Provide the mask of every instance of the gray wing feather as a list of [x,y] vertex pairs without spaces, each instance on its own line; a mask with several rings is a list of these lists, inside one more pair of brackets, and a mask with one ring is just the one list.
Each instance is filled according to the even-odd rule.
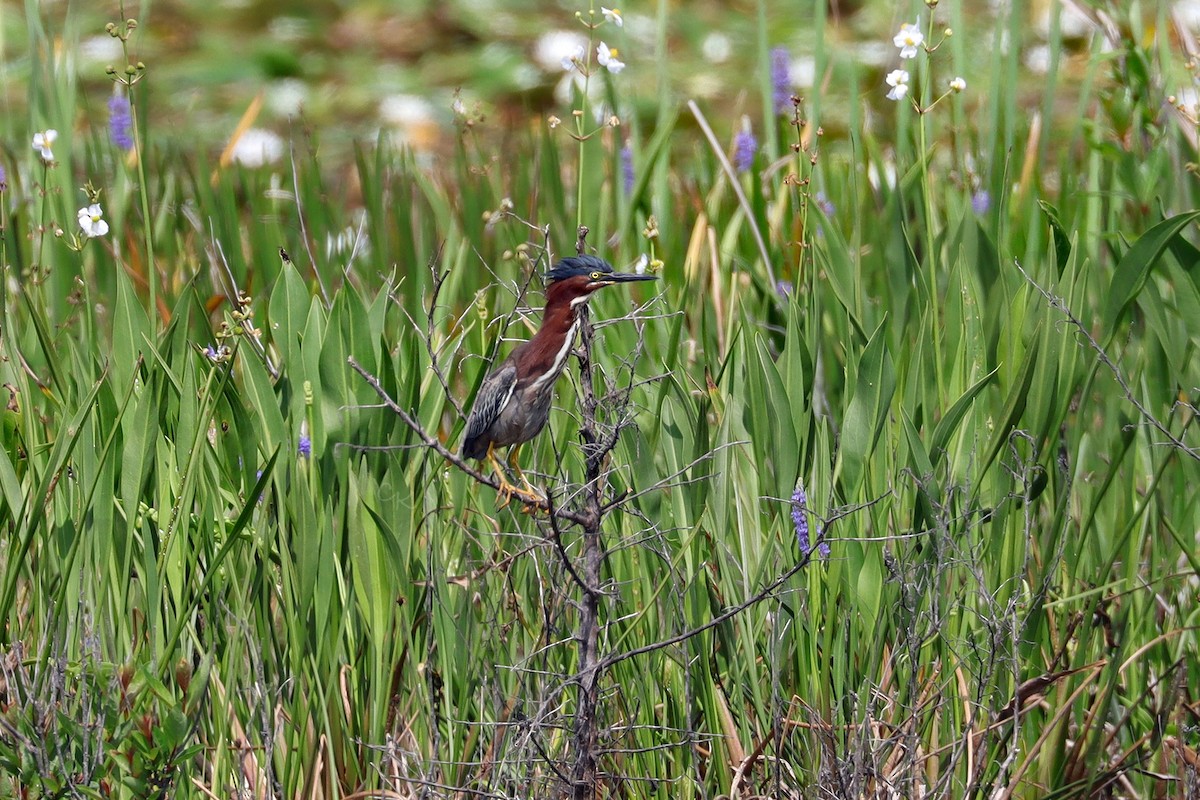
[[517,383],[516,367],[510,363],[502,365],[497,371],[486,377],[476,396],[474,404],[468,419],[462,450],[464,455],[470,458],[481,458],[486,455],[488,442],[478,440],[486,435],[512,397]]

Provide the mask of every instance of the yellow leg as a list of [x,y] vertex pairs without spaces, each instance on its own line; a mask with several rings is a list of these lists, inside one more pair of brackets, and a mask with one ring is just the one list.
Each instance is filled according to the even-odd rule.
[[509,454],[508,461],[510,467],[524,485],[526,492],[529,496],[535,497],[540,501],[545,500],[544,494],[533,486],[520,467],[517,458],[520,447],[519,444],[512,447]]
[[514,495],[523,499],[526,503],[535,505],[544,502],[544,496],[535,489],[520,470],[514,466],[515,470],[525,485],[525,489],[515,486],[508,480],[506,472],[496,456],[494,450],[494,446],[489,445],[487,456],[497,476],[499,484],[498,491],[501,500],[500,508],[506,507]]

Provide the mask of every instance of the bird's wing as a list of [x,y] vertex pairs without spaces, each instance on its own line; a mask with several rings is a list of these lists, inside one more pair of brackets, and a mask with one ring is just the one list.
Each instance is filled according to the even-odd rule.
[[462,450],[467,457],[482,458],[486,453],[486,443],[480,452],[477,440],[486,434],[497,419],[504,408],[510,401],[517,385],[517,371],[515,365],[510,362],[501,365],[496,371],[485,378],[476,396],[467,424]]

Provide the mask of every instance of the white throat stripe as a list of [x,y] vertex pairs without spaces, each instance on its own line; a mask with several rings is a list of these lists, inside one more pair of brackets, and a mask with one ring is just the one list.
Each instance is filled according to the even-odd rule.
[[[554,381],[562,372],[568,355],[573,346],[580,322],[576,318],[572,323],[565,337],[562,347],[555,357],[551,369],[534,381],[529,388],[536,390],[542,387],[545,383]],[[578,301],[572,301],[573,304]]]

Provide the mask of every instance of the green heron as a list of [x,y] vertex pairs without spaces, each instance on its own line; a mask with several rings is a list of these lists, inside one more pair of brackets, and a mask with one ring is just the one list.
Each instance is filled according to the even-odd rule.
[[545,277],[548,282],[542,324],[532,339],[519,345],[481,384],[468,419],[462,451],[464,457],[490,461],[498,476],[502,495],[517,495],[536,502],[542,500],[514,462],[513,467],[526,487],[523,491],[510,483],[494,452],[495,447],[518,445],[535,437],[548,422],[555,381],[562,373],[580,325],[579,311],[597,289],[619,283],[657,279],[652,275],[617,273],[605,260],[589,255],[563,258]]

